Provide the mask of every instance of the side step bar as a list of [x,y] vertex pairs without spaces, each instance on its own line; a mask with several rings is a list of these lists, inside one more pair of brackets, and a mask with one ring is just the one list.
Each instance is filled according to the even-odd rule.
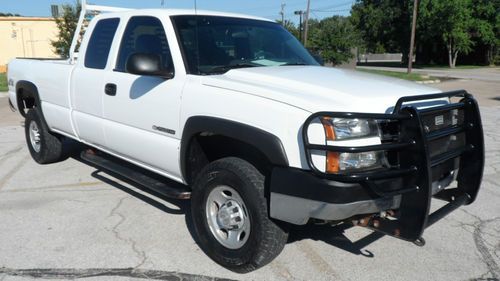
[[176,199],[190,199],[191,193],[186,186],[176,183],[167,184],[165,181],[171,181],[168,179],[161,180],[163,178],[144,169],[117,158],[100,152],[96,154],[93,150],[87,150],[82,152],[80,156],[84,161],[88,162],[97,168],[100,168],[106,171],[117,174],[142,186],[169,198]]

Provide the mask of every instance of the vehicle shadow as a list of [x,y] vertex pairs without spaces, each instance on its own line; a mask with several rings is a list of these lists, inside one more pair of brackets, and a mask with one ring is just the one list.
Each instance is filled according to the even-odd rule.
[[[185,214],[189,206],[189,201],[185,200],[172,199],[158,193],[149,189],[147,189],[120,176],[106,171],[102,171],[98,169],[91,174],[92,177],[116,188],[164,212],[169,214],[180,215]],[[134,186],[134,188],[138,189],[146,193],[155,197],[156,199],[153,198],[136,191],[124,185],[119,182],[104,176],[102,173],[108,174],[115,178],[119,179],[121,181]],[[173,208],[169,207],[160,201],[164,201],[172,205],[178,208]]]
[[134,81],[131,87],[129,95],[129,98],[133,100],[137,99],[145,95],[155,88],[162,84],[165,80],[165,79],[157,77],[149,76],[141,76],[134,80]]
[[[195,233],[193,223],[191,219],[191,207],[190,200],[183,200],[170,198],[134,182],[118,174],[97,167],[80,158],[79,153],[83,150],[76,148],[70,156],[73,159],[84,164],[95,168],[96,170],[91,173],[92,177],[128,194],[150,205],[151,206],[168,214],[177,215],[184,215],[187,229],[195,242],[198,243]],[[180,184],[166,178],[165,179],[165,183],[170,184],[174,187]]]
[[[184,215],[186,226],[193,240],[199,245],[199,242],[195,233],[194,226],[191,215],[191,200],[186,200],[172,199],[138,184],[118,174],[103,170],[85,161],[76,154],[70,157],[84,164],[96,168],[91,175],[92,177],[124,192],[166,213],[176,215]],[[322,241],[328,244],[353,254],[368,257],[374,257],[373,253],[367,250],[363,250],[366,246],[376,241],[384,236],[384,234],[374,232],[356,241],[352,241],[344,235],[344,231],[354,226],[347,223],[343,223],[335,226],[327,225],[318,225],[310,224],[302,226],[292,226],[287,244],[291,244],[303,240],[311,239],[317,241]],[[165,178],[165,184],[171,184],[174,188],[178,183]],[[174,208],[168,206],[174,206]]]
[[373,253],[367,250],[362,250],[367,246],[385,236],[384,234],[377,232],[373,232],[366,236],[356,241],[351,241],[348,237],[344,235],[345,230],[355,227],[348,223],[343,223],[333,226],[325,224],[326,225],[318,225],[310,224],[302,226],[296,226],[292,227],[289,238],[288,244],[303,240],[311,239],[317,241],[322,241],[335,247],[356,255],[361,255],[367,257],[374,257]]

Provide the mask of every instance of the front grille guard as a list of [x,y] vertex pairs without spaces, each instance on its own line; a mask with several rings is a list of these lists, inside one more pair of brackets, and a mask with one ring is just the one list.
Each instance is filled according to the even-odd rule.
[[[319,112],[314,114],[307,119],[303,127],[302,134],[307,161],[312,171],[319,176],[331,180],[350,183],[359,183],[370,189],[376,194],[383,197],[401,195],[401,202],[397,219],[388,219],[378,218],[376,226],[370,226],[376,230],[405,240],[414,241],[420,238],[425,228],[431,225],[462,205],[472,203],[476,198],[482,178],[484,163],[484,144],[482,126],[478,105],[475,99],[464,90],[435,94],[403,97],[398,100],[392,114],[350,113],[342,112]],[[310,144],[307,130],[314,119],[322,116],[336,118],[361,118],[400,122],[399,139],[378,145],[350,147]],[[399,155],[399,168],[384,168],[371,171],[336,174],[328,174],[321,171],[315,166],[312,160],[312,151],[350,152],[355,153],[373,151],[397,151]],[[457,187],[445,189],[433,196],[432,191],[432,168],[455,158],[460,158],[457,179]],[[464,110],[464,119],[462,124],[441,129],[429,133],[425,131],[422,121],[423,116],[442,113],[456,109]],[[430,141],[463,132],[465,136],[465,145],[430,158],[428,145]],[[461,97],[459,102],[419,110],[412,106],[404,106],[405,102],[410,102],[452,97]],[[376,181],[400,178],[403,186],[399,189],[385,192],[378,185]],[[432,197],[444,200],[449,203],[431,214],[429,212]]]

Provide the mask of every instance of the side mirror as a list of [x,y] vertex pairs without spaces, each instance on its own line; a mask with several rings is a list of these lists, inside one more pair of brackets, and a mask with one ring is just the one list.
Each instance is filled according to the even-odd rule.
[[130,55],[126,63],[126,71],[131,74],[151,76],[157,76],[162,77],[166,79],[170,79],[174,77],[174,73],[171,71],[164,68],[162,64],[161,58],[158,54],[139,53],[135,53]]

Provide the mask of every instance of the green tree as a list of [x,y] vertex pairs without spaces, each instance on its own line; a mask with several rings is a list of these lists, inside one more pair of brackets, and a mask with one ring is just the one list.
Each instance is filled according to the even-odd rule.
[[286,29],[293,35],[294,35],[298,40],[300,36],[299,32],[299,29],[293,22],[289,20],[285,20],[284,24],[280,21],[282,20],[277,20],[278,23],[284,25],[282,26]]
[[479,43],[488,46],[486,56],[487,63],[491,65],[494,63],[494,56],[498,51],[498,47],[500,44],[500,0],[484,1],[486,0],[473,0],[472,3],[473,10],[472,15],[473,20],[472,27],[472,38]]
[[426,29],[429,35],[437,35],[445,45],[448,53],[448,62],[450,67],[454,68],[456,64],[459,53],[468,54],[474,45],[471,34],[472,27],[474,22],[472,16],[472,0],[423,0],[420,7],[422,12],[419,21],[430,26]]
[[340,16],[334,16],[318,21],[310,21],[310,30],[309,45],[311,49],[319,53],[325,62],[331,63],[335,65],[343,63],[348,61],[354,57],[352,50],[359,44],[359,37],[357,31],[350,21],[349,18]]
[[[459,56],[473,51],[477,53],[484,51],[488,62],[493,63],[495,55],[499,53],[500,27],[500,0],[419,0],[417,27],[417,44],[430,61],[448,61],[449,67],[455,67]],[[361,34],[362,41],[367,51],[376,53],[387,52],[402,52],[404,61],[408,59],[409,43],[413,0],[357,0],[352,9],[351,16],[352,21]],[[442,48],[446,50],[447,58],[436,57],[445,52]]]
[[73,5],[63,5],[63,16],[55,19],[56,24],[58,29],[58,36],[57,40],[51,41],[51,44],[54,48],[56,53],[62,57],[67,58],[69,57],[70,48],[77,25],[81,10],[81,6],[80,2],[77,2]]
[[357,0],[353,6],[351,12],[351,19],[352,23],[358,30],[364,46],[368,52],[376,53],[393,52],[399,52],[403,53],[403,59],[407,61],[409,50],[409,46],[411,26],[411,17],[413,6],[413,1],[405,0],[406,1],[396,0]]
[[0,12],[0,17],[17,17],[21,16],[20,14],[4,13]]

